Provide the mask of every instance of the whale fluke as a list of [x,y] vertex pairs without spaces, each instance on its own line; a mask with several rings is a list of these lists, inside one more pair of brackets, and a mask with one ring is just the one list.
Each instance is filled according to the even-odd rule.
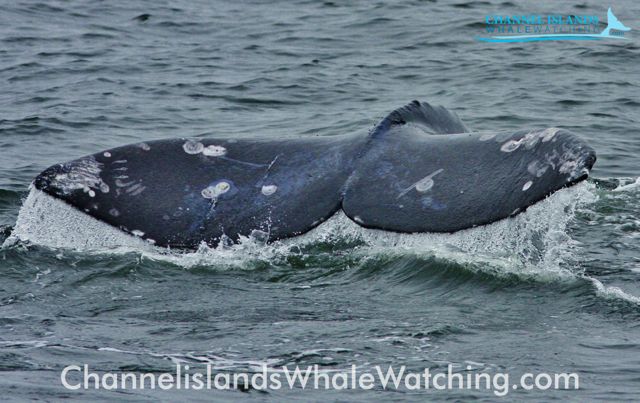
[[159,245],[194,249],[203,241],[215,246],[222,238],[237,242],[239,237],[257,231],[267,233],[270,241],[302,234],[328,218],[340,208],[341,198],[340,190],[353,169],[353,157],[359,144],[352,136],[330,138],[313,137],[271,140],[195,139],[171,139],[124,146],[51,167],[36,177],[35,187],[66,202],[100,220]]
[[[492,222],[518,213],[557,190],[585,179],[595,160],[595,152],[576,136],[565,130],[555,128],[523,130],[499,133],[461,133],[464,127],[456,116],[425,104],[415,102],[394,112],[390,116],[400,115],[405,118],[382,123],[375,130],[377,137],[352,174],[342,203],[343,209],[348,216],[365,227],[404,232],[451,232]],[[432,133],[432,127],[442,127],[452,129]]]
[[585,179],[595,160],[595,152],[573,133],[557,128],[521,130],[514,132],[470,132],[456,114],[444,108],[415,101],[388,114],[371,133],[321,137],[295,137],[243,139],[208,138],[160,140],[115,148],[47,168],[33,181],[36,188],[99,220],[160,246],[192,249],[204,242],[212,247],[226,241],[237,242],[243,236],[258,235],[267,242],[299,235],[317,226],[342,208],[348,217],[362,226],[402,232],[450,232],[488,223],[516,214],[555,191]]

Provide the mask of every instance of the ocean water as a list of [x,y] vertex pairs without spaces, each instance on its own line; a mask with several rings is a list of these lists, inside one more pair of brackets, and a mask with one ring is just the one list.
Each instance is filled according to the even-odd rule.
[[[520,2],[512,1],[359,1],[217,2],[176,0],[124,2],[78,1],[21,1],[0,3],[0,242],[19,231],[33,239],[0,248],[0,391],[8,399],[229,400],[496,400],[494,390],[326,390],[306,390],[152,391],[64,390],[59,373],[66,366],[87,364],[96,372],[171,372],[177,363],[195,368],[208,363],[218,372],[259,371],[263,364],[271,368],[316,365],[326,371],[406,365],[408,370],[446,371],[449,364],[462,373],[543,373],[574,372],[580,375],[580,390],[509,390],[508,400],[637,400],[640,396],[640,143],[639,119],[640,45],[633,32],[640,27],[640,3],[631,1]],[[451,235],[401,235],[361,229],[340,214],[303,237],[268,245],[249,239],[237,246],[184,253],[162,251],[133,243],[115,248],[104,245],[105,232],[79,219],[63,220],[50,202],[28,192],[30,181],[47,166],[122,144],[171,137],[316,135],[325,136],[369,131],[385,114],[416,98],[453,109],[470,128],[478,130],[513,129],[530,126],[557,126],[577,132],[595,148],[599,157],[588,182],[559,192],[515,218]],[[486,14],[594,14],[604,20],[608,6],[630,30],[627,40],[491,44],[478,41]],[[15,224],[22,204],[33,207]],[[45,218],[48,225],[30,226],[30,221]]]

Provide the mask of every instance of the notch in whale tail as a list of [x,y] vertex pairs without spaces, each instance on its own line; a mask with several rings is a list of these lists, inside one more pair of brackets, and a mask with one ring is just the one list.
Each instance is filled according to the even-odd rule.
[[378,124],[371,134],[371,137],[377,138],[391,132],[394,127],[400,127],[406,125],[412,125],[419,126],[425,133],[430,134],[437,135],[469,132],[468,128],[462,122],[455,112],[450,111],[442,106],[433,106],[426,102],[420,102],[415,100],[410,103],[393,111]]
[[608,24],[606,28],[602,31],[601,35],[606,36],[610,36],[610,30],[613,29],[623,31],[628,31],[631,29],[624,25],[613,13],[611,8],[609,8],[607,14],[607,20]]

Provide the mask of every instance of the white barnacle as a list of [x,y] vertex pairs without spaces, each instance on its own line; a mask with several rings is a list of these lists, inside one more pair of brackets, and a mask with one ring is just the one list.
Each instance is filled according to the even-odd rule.
[[95,191],[91,190],[88,191],[89,196],[93,198],[94,196],[95,198]]
[[204,145],[200,142],[199,142],[192,140],[187,140],[183,145],[183,150],[188,154],[198,154],[202,152],[204,148]]
[[522,189],[522,191],[526,191],[527,190],[532,186],[533,182],[531,181],[527,181],[524,185]]
[[275,185],[263,185],[261,189],[261,193],[266,196],[274,195],[273,194],[277,191],[278,187]]
[[99,187],[103,194],[104,193],[108,193],[110,189],[109,187],[106,183],[102,182],[101,182],[99,186]]
[[150,146],[146,143],[143,142],[143,143],[138,144],[138,147],[145,151],[149,151],[150,150]]
[[355,222],[362,224],[364,224],[364,221],[360,218],[362,217],[356,216],[353,217],[353,218]]
[[227,149],[225,147],[216,145],[211,145],[207,146],[202,149],[202,154],[206,156],[223,156],[227,153]]
[[118,217],[120,214],[120,213],[116,208],[112,208],[109,210],[109,214],[114,217]]
[[522,140],[510,140],[506,142],[500,148],[502,152],[508,152],[506,153],[512,152],[516,150],[520,147],[521,143]]
[[201,191],[202,196],[207,199],[217,199],[221,195],[229,191],[231,186],[228,182],[222,181],[213,186],[209,186]]
[[225,193],[230,190],[231,185],[227,182],[222,181],[217,184],[216,184],[215,188],[218,193],[221,194]]
[[415,184],[415,189],[419,192],[423,193],[427,191],[433,187],[434,183],[433,179],[430,177],[426,177]]
[[427,192],[432,188],[434,184],[433,177],[439,174],[445,170],[440,168],[429,175],[416,182],[410,186],[406,188],[399,194],[397,198],[401,197],[408,193],[411,189],[415,188],[417,192],[423,193]]
[[140,237],[144,236],[145,233],[143,231],[139,230],[136,229],[136,230],[131,231],[131,233],[135,236]]
[[107,151],[106,150],[103,154],[104,157],[109,158],[111,157],[111,153]]

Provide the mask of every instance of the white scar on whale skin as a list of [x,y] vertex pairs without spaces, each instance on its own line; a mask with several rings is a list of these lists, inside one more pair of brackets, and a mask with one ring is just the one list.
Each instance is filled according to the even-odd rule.
[[504,143],[501,147],[501,151],[508,153],[512,152],[516,150],[522,145],[524,145],[526,149],[531,149],[537,145],[540,141],[544,143],[549,141],[553,139],[554,137],[560,130],[559,128],[552,127],[542,130],[537,130],[531,131],[517,141],[512,139]]
[[434,183],[432,178],[437,175],[444,171],[442,168],[435,171],[429,175],[416,182],[402,191],[397,198],[398,199],[405,195],[414,188],[419,192],[422,193],[426,192],[433,187]]

